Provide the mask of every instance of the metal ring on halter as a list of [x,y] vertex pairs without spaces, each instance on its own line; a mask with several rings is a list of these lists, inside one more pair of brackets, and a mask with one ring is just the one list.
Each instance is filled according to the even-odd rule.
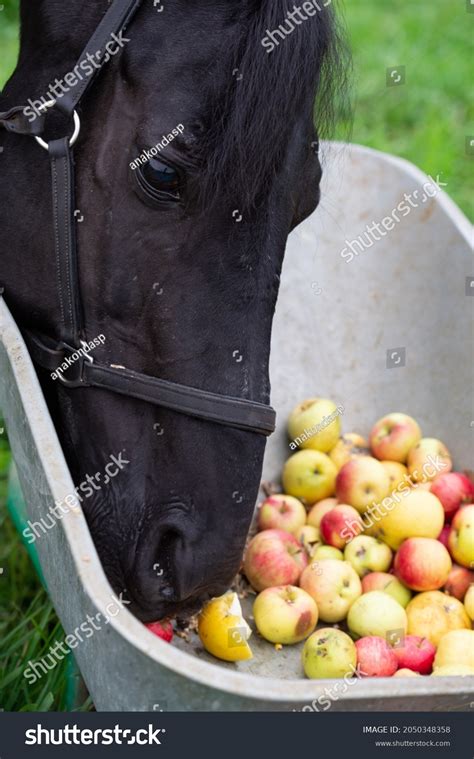
[[[72,147],[76,141],[79,135],[81,126],[80,119],[78,114],[75,109],[73,113],[74,125],[74,131],[69,141],[69,146]],[[55,105],[57,101],[53,100],[50,100],[40,105],[37,110],[42,112]],[[43,148],[47,150],[49,149],[48,143],[40,137],[36,136],[35,135],[35,139],[39,145]]]

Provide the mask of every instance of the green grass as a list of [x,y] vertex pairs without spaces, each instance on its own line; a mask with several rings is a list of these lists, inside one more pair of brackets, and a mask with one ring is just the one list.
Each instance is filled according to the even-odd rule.
[[[43,658],[55,642],[64,640],[65,635],[46,592],[40,582],[26,550],[20,541],[6,508],[7,474],[10,456],[6,438],[4,432],[0,437],[0,567],[3,571],[0,575],[0,707],[6,711],[65,711],[68,701],[68,682],[67,673],[71,664],[65,659],[31,686],[23,675],[30,659],[34,661]],[[77,710],[83,711],[90,708],[90,700],[86,700]],[[4,425],[0,419],[0,429]]]
[[[352,141],[407,158],[435,177],[439,174],[448,182],[447,191],[470,218],[474,218],[472,183],[473,159],[465,154],[466,135],[474,135],[473,101],[474,13],[467,14],[465,0],[417,0],[346,0],[346,16],[354,58],[355,76],[355,105]],[[5,504],[8,449],[4,434],[0,439],[0,567],[4,570],[0,577],[0,708],[8,710],[64,710],[66,706],[66,663],[62,662],[33,686],[29,686],[22,673],[28,659],[41,659],[54,641],[65,636],[47,596],[7,514]],[[18,23],[17,0],[5,0],[0,15],[0,88],[13,71],[17,55]],[[386,87],[386,68],[406,66],[406,84],[396,87]],[[82,708],[87,709],[91,705],[87,701]]]

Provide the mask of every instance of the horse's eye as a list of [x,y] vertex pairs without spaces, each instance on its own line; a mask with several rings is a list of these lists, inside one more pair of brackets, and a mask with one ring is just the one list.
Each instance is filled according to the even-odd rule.
[[156,158],[150,158],[147,162],[138,168],[135,172],[140,186],[151,199],[158,201],[180,201],[181,193],[182,178],[176,169]]

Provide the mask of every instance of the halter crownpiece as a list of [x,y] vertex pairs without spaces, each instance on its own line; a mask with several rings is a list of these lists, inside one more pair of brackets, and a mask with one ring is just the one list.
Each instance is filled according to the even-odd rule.
[[[23,330],[24,338],[34,362],[46,370],[55,371],[61,363],[78,351],[86,339],[78,272],[78,252],[75,232],[74,171],[72,148],[79,135],[80,123],[77,107],[97,73],[95,68],[91,76],[78,81],[60,98],[46,102],[39,108],[40,114],[31,122],[25,116],[23,107],[16,107],[0,114],[0,126],[13,133],[33,137],[49,153],[51,169],[55,234],[55,250],[58,273],[61,318],[59,342],[35,331]],[[58,380],[67,388],[95,387],[138,399],[184,414],[223,425],[268,436],[275,430],[275,411],[270,405],[208,391],[143,374],[130,369],[101,365],[82,352],[64,373],[58,371]],[[103,51],[110,37],[124,30],[141,4],[141,0],[114,0],[81,54],[77,66],[98,50]],[[42,139],[48,111],[55,108],[74,120],[73,136],[47,141]]]

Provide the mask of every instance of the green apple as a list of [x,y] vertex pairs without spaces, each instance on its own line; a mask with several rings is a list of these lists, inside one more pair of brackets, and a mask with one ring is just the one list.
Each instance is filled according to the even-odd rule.
[[293,444],[302,448],[317,450],[325,453],[331,450],[337,443],[341,431],[340,411],[336,404],[330,400],[321,398],[312,398],[304,401],[296,406],[290,415],[288,423],[288,431],[289,437]]
[[384,572],[389,569],[392,561],[392,552],[388,545],[375,538],[365,535],[360,535],[353,538],[347,545],[344,552],[344,559],[350,563],[361,578],[372,572]]
[[308,678],[313,679],[342,678],[354,674],[356,670],[357,658],[357,651],[354,643],[348,635],[340,630],[333,628],[322,628],[312,634],[305,642],[302,653],[302,660],[305,674]]
[[407,615],[402,606],[389,595],[380,591],[372,591],[364,594],[354,601],[348,612],[347,623],[350,631],[354,637],[377,636],[384,638],[389,642],[406,634],[407,628]]
[[339,560],[341,561],[344,559],[343,552],[336,548],[332,546],[326,545],[319,545],[311,552],[311,559],[313,562],[318,560],[329,559]]
[[341,621],[346,617],[351,605],[362,593],[362,588],[360,580],[356,572],[348,562],[332,559],[312,560],[300,577],[300,587],[307,591],[316,602],[321,620],[332,623]]
[[326,454],[316,450],[303,450],[294,454],[286,461],[282,475],[282,481],[285,492],[310,504],[333,495],[335,488],[335,483],[337,471],[335,466]]

